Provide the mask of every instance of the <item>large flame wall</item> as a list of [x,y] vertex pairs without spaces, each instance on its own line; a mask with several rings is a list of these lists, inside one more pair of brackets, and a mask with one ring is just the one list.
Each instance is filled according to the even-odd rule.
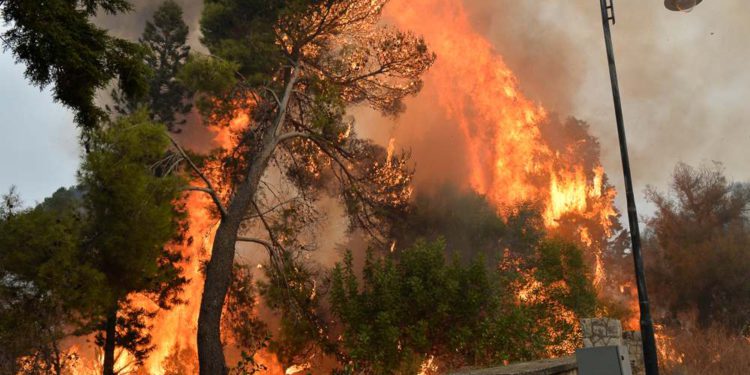
[[[593,165],[586,165],[574,150],[568,154],[555,149],[545,137],[543,128],[547,123],[547,113],[543,107],[524,96],[516,77],[487,39],[474,30],[461,0],[395,0],[390,3],[385,15],[400,28],[410,30],[425,37],[430,47],[438,55],[438,59],[427,75],[424,96],[437,101],[429,106],[416,104],[422,113],[406,113],[412,122],[401,126],[417,126],[425,132],[446,130],[437,127],[456,127],[462,138],[462,144],[453,144],[453,148],[441,152],[454,153],[468,165],[461,179],[465,179],[474,190],[487,196],[491,202],[500,208],[528,201],[540,201],[543,205],[545,224],[552,229],[562,216],[571,212],[595,216],[606,228],[615,214],[609,194],[614,194],[603,183],[604,172],[597,159]],[[425,111],[440,112],[438,121],[426,116]],[[429,123],[418,124],[420,117]]]

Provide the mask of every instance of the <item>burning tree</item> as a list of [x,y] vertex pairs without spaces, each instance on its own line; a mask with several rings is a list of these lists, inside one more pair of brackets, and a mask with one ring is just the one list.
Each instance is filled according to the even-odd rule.
[[[315,199],[317,192],[326,191],[339,196],[345,205],[353,227],[360,227],[379,237],[382,215],[405,205],[409,195],[409,175],[403,155],[386,154],[381,148],[355,137],[353,123],[345,118],[344,111],[348,105],[366,104],[388,115],[396,115],[403,109],[402,98],[420,91],[420,76],[432,63],[435,57],[419,37],[377,24],[386,1],[255,1],[207,1],[202,20],[203,41],[214,56],[196,58],[182,71],[183,80],[205,95],[198,104],[211,123],[227,126],[240,113],[250,114],[252,122],[235,133],[236,146],[221,158],[223,182],[218,188],[196,166],[193,171],[206,183],[201,189],[214,197],[220,220],[205,273],[206,278],[198,325],[198,344],[201,374],[220,374],[226,371],[220,332],[221,313],[231,279],[236,241],[249,241],[267,248],[274,269],[282,271],[286,252],[302,248],[293,236],[288,236],[268,218],[287,205],[284,201],[275,201],[266,180],[270,165],[296,187],[303,201]],[[249,223],[256,223],[266,231],[266,237],[239,237],[239,231]]]

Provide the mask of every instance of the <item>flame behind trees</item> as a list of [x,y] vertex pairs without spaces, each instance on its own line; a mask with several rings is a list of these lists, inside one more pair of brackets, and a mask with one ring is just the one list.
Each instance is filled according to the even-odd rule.
[[[42,314],[40,323],[49,324],[50,335],[60,328],[75,334],[97,333],[97,343],[104,347],[103,374],[114,374],[117,348],[129,354],[120,358],[140,364],[153,348],[148,322],[155,308],[169,308],[180,301],[177,297],[185,280],[180,275],[180,254],[165,248],[165,244],[179,234],[181,214],[178,200],[183,182],[178,176],[155,175],[169,143],[162,126],[149,121],[142,111],[91,133],[90,149],[79,172],[80,190],[58,194],[35,209],[4,216],[0,226],[0,249],[2,290],[13,296],[12,303],[23,302],[25,296],[36,294],[42,308],[48,306],[60,321],[54,321]],[[136,295],[152,301],[149,309],[132,302]],[[56,358],[45,358],[58,364],[67,355],[55,346]],[[46,373],[61,373],[61,368],[46,367]],[[44,354],[48,348],[33,348]]]
[[[539,202],[547,229],[555,231],[571,219],[588,222],[589,237],[598,240],[614,234],[619,227],[613,201],[615,191],[608,183],[599,159],[599,146],[597,140],[589,134],[586,123],[573,119],[561,120],[549,114],[543,107],[524,96],[517,78],[488,40],[475,30],[461,1],[451,0],[401,0],[392,2],[386,13],[397,25],[407,26],[423,35],[439,57],[426,77],[431,87],[427,95],[436,96],[437,107],[451,123],[456,124],[464,138],[468,168],[468,185],[477,192],[487,196],[500,212],[527,202]],[[604,247],[594,243],[592,251],[599,251]],[[580,233],[573,233],[582,241],[586,236]]]
[[[352,122],[345,119],[344,110],[348,105],[365,104],[388,115],[396,115],[403,109],[402,98],[418,92],[421,87],[420,75],[432,64],[435,57],[419,37],[378,24],[385,1],[342,1],[321,2],[291,1],[260,1],[251,3],[230,1],[207,1],[202,20],[203,41],[214,56],[194,59],[186,68],[185,81],[204,95],[198,105],[214,125],[226,126],[240,113],[250,114],[250,126],[235,133],[236,147],[228,151],[222,163],[225,185],[217,191],[206,178],[204,190],[214,197],[221,217],[206,270],[206,278],[198,325],[198,345],[201,374],[220,374],[226,371],[219,330],[223,302],[230,283],[236,241],[242,240],[260,245],[268,251],[272,268],[278,272],[284,271],[285,253],[302,250],[302,245],[282,229],[296,226],[295,219],[280,228],[273,217],[285,207],[285,201],[273,201],[279,196],[264,179],[270,166],[278,169],[282,177],[296,187],[298,198],[291,201],[313,201],[322,192],[342,198],[353,227],[363,228],[375,237],[382,237],[383,215],[405,208],[410,192],[410,171],[406,168],[405,155],[393,155],[389,161],[383,148],[356,138]],[[265,230],[262,237],[238,237],[239,230],[253,225]]]

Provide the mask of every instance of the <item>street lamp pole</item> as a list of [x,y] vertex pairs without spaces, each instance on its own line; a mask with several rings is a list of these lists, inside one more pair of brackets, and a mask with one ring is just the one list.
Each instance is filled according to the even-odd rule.
[[614,103],[620,151],[623,169],[629,226],[631,237],[632,253],[634,262],[640,312],[640,324],[643,348],[645,370],[647,375],[658,375],[658,362],[653,322],[651,317],[643,263],[638,219],[635,202],[632,181],[620,96],[610,29],[610,22],[615,23],[613,0],[600,0],[602,20]]

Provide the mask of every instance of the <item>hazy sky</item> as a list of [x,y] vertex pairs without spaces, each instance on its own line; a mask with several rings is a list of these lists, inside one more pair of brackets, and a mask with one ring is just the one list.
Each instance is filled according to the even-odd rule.
[[0,147],[0,190],[4,195],[10,187],[15,184],[26,205],[31,205],[49,195],[61,186],[69,186],[75,183],[75,173],[79,160],[79,151],[77,139],[77,132],[73,123],[73,116],[71,112],[60,105],[52,102],[49,90],[42,91],[29,85],[23,76],[24,66],[16,65],[9,52],[0,53]]
[[[640,200],[647,183],[664,189],[675,163],[683,161],[693,164],[714,160],[724,162],[729,175],[738,180],[750,180],[750,169],[745,167],[750,130],[745,124],[750,108],[746,103],[750,95],[750,25],[747,21],[750,2],[743,0],[707,0],[689,14],[672,13],[664,9],[661,0],[615,1],[617,20],[613,33],[637,194]],[[590,123],[594,134],[600,138],[604,164],[618,190],[622,187],[613,112],[599,16],[599,2],[595,0],[465,0],[477,29],[487,37],[519,77],[520,85],[529,97],[564,116],[573,115]],[[70,112],[51,102],[49,93],[29,86],[23,77],[23,68],[15,64],[7,52],[0,56],[0,120],[3,135],[0,139],[0,189],[5,190],[12,184],[16,184],[26,203],[33,203],[52,193],[57,187],[74,183],[78,157],[76,133]],[[129,34],[134,29],[142,27],[143,16],[119,18],[114,26],[120,34]],[[197,1],[184,1],[190,5],[188,23],[194,28],[200,8]],[[155,1],[140,1],[138,8],[147,12],[154,8]]]

